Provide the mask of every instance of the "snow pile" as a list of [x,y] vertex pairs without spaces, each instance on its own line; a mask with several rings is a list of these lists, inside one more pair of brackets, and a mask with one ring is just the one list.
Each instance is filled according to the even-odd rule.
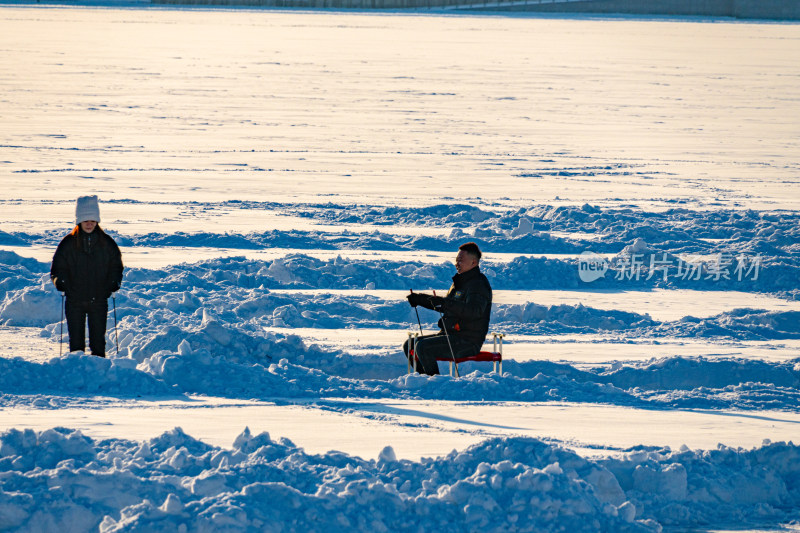
[[0,302],[0,323],[12,326],[35,326],[40,327],[59,322],[62,318],[62,299],[52,286],[47,286],[50,282],[49,277],[46,282],[43,278],[38,285],[25,287],[21,289],[7,293],[5,299]]
[[[0,437],[0,469],[5,490],[0,495],[5,525],[23,531],[51,530],[68,531],[201,531],[242,530],[291,531],[414,530],[432,527],[448,530],[507,530],[515,528],[542,531],[658,531],[657,523],[635,521],[633,505],[627,502],[608,471],[569,452],[529,439],[496,440],[441,458],[419,462],[397,461],[390,447],[376,460],[367,461],[336,452],[311,456],[287,440],[272,441],[267,433],[252,437],[248,430],[237,438],[231,450],[211,447],[186,435],[178,429],[146,442],[111,440],[96,442],[66,428],[40,432],[11,430]],[[590,482],[601,484],[597,491]]]
[[[0,230],[0,244],[6,245],[17,246],[25,245],[35,241],[41,239],[41,237],[36,237],[29,235],[19,235],[13,234]],[[0,251],[0,256],[9,252]]]
[[661,389],[688,390],[701,387],[718,388],[749,382],[767,383],[788,388],[800,388],[800,360],[778,363],[737,358],[721,359],[669,357],[638,365],[625,366],[599,374],[615,385],[626,389],[635,387],[654,390]]
[[643,448],[626,453],[623,457],[598,461],[616,477],[627,498],[637,506],[637,517],[651,518],[665,526],[682,527],[714,523],[719,527],[725,524],[739,528],[748,524],[797,519],[800,506],[800,448],[792,443],[765,443],[763,447],[750,450],[736,449],[720,446],[716,450],[702,451]]
[[726,360],[688,359],[680,357],[673,357],[650,363],[627,365],[612,371],[583,371],[569,365],[538,361],[519,363],[512,361],[503,362],[506,373],[499,375],[476,363],[459,364],[461,377],[455,380],[446,375],[428,378],[411,374],[390,381],[394,395],[435,400],[597,403],[655,409],[672,409],[676,408],[703,409],[783,410],[796,412],[800,403],[800,364],[796,361],[785,363],[768,363],[738,359]]
[[796,253],[795,245],[800,239],[800,214],[789,211],[764,212],[723,209],[708,211],[699,211],[681,208],[662,211],[646,211],[636,207],[614,208],[601,208],[587,204],[580,206],[564,205],[560,206],[538,205],[511,211],[490,211],[473,206],[460,204],[431,206],[422,208],[365,206],[336,204],[291,206],[290,212],[327,223],[390,225],[412,225],[449,228],[478,228],[482,234],[495,234],[513,237],[538,232],[555,232],[595,235],[603,239],[594,239],[598,251],[616,253],[629,243],[639,239],[665,246],[672,246],[681,252],[706,253],[721,246],[734,245],[741,249],[757,250],[769,247],[789,255]]
[[105,359],[76,352],[60,358],[54,358],[45,363],[36,363],[17,358],[0,358],[0,390],[6,393],[21,394],[94,394],[127,397],[151,395],[177,395],[181,393],[154,376],[136,369],[135,362],[129,359]]
[[398,460],[389,446],[373,461],[335,452],[311,456],[288,440],[273,441],[266,433],[254,436],[246,429],[229,449],[210,446],[176,429],[148,441],[93,440],[76,431],[59,428],[40,432],[12,430],[0,435],[0,459],[2,527],[26,531],[116,531],[323,530],[328,531],[441,529],[467,531],[660,531],[662,526],[692,527],[710,523],[743,525],[794,519],[800,504],[800,448],[790,443],[769,443],[751,450],[725,448],[703,451],[638,448],[610,458],[592,460],[533,438],[496,438],[440,458],[418,461]]
[[414,374],[408,374],[389,381],[396,393],[414,397],[434,400],[467,401],[511,401],[534,402],[559,401],[568,402],[607,403],[618,405],[633,405],[643,407],[648,404],[632,394],[607,383],[587,381],[580,381],[562,376],[539,373],[531,378],[522,378],[507,372],[502,375],[492,372],[471,371],[476,363],[459,365],[461,378],[453,379],[448,375],[441,375],[430,378]]
[[526,333],[533,329],[546,331],[536,331],[543,333],[553,333],[580,330],[584,332],[611,331],[626,329],[643,328],[657,324],[650,316],[615,310],[600,310],[582,305],[560,305],[544,306],[532,302],[524,304],[494,306],[492,318],[493,324],[501,325],[505,331],[509,328],[516,330],[515,323],[522,324]]
[[745,309],[737,309],[719,316],[720,324],[730,330],[745,330],[755,336],[767,338],[796,339],[800,338],[800,312],[795,311],[779,312],[767,312],[759,310]]
[[770,384],[748,381],[719,388],[700,387],[689,390],[642,390],[628,391],[643,400],[650,402],[654,405],[668,406],[677,409],[726,409],[749,410],[776,410],[797,411],[800,404],[800,392],[797,388],[777,386]]
[[[338,205],[259,204],[255,202],[202,203],[208,209],[282,208],[287,212],[330,224],[354,223],[375,225],[376,230],[344,230],[337,232],[307,230],[275,230],[258,233],[179,233],[135,235],[112,233],[122,246],[193,246],[250,249],[278,248],[320,250],[352,249],[367,250],[429,250],[453,252],[464,240],[476,240],[491,260],[491,253],[579,254],[588,251],[618,255],[606,276],[591,283],[591,287],[604,289],[674,287],[691,289],[784,292],[797,291],[796,281],[800,276],[800,214],[795,212],[713,211],[669,210],[665,212],[650,212],[637,209],[601,209],[588,205],[579,207],[538,205],[511,212],[494,213],[466,205],[440,205],[415,209],[410,208]],[[372,283],[375,287],[405,289],[434,281],[448,285],[451,269],[439,264],[428,270],[415,263],[418,274],[399,271],[414,260],[411,253],[408,262],[352,262],[346,266],[330,261],[319,262],[301,256],[278,259],[257,277],[267,287],[328,288],[363,288]],[[519,258],[511,264],[492,264],[497,289],[557,289],[587,287],[579,278],[576,259]],[[381,232],[378,228],[398,224],[441,228],[449,236],[423,236]],[[16,234],[7,240],[9,244],[55,245],[63,235],[52,231],[38,234]],[[682,254],[702,254],[698,280],[677,264]],[[641,276],[631,277],[625,258],[634,253],[643,261]],[[656,272],[649,270],[650,259],[670,259],[671,267]],[[715,264],[724,258],[723,276],[717,275]],[[741,273],[735,269],[738,257],[746,267]],[[750,269],[758,257],[758,272]]]
[[[597,252],[616,253],[637,240],[641,239],[671,253],[698,253],[741,252],[780,256],[797,256],[800,239],[800,214],[789,211],[766,212],[733,210],[696,211],[687,209],[672,209],[664,211],[646,211],[639,208],[601,208],[587,204],[580,206],[560,206],[538,205],[513,211],[492,212],[468,205],[440,205],[423,208],[382,207],[326,204],[322,206],[292,206],[292,213],[302,212],[309,218],[327,223],[388,225],[392,224],[450,228],[456,228],[448,242],[439,241],[439,246],[450,244],[451,248],[429,248],[438,250],[451,249],[458,239],[473,238],[488,249],[497,252],[517,252],[525,248],[519,245],[537,243],[530,249],[542,253],[572,253],[589,248]],[[552,237],[551,232],[570,234],[568,239]],[[463,232],[460,228],[469,229],[470,233]],[[412,243],[397,243],[405,247]]]
[[389,397],[389,393],[386,382],[340,378],[321,371],[290,363],[285,359],[269,365],[235,363],[224,359],[195,354],[181,356],[175,353],[159,352],[138,366],[141,370],[158,378],[184,392],[235,398],[258,398],[262,399],[324,397]]
[[[403,300],[385,300],[370,295],[348,296],[325,294],[277,294],[269,292],[272,287],[308,288],[312,284],[346,288],[445,287],[449,286],[452,267],[384,262],[361,262],[338,259],[323,261],[304,256],[289,256],[269,262],[230,258],[173,266],[160,270],[130,269],[116,301],[120,322],[122,347],[150,355],[161,349],[175,349],[190,329],[192,346],[220,345],[230,354],[270,355],[273,360],[290,355],[284,352],[266,354],[262,331],[266,327],[325,328],[374,327],[406,330],[416,322],[416,316]],[[531,334],[597,333],[623,330],[637,337],[727,337],[743,340],[800,339],[800,312],[739,309],[704,319],[690,317],[670,322],[659,322],[646,315],[614,310],[601,310],[579,305],[542,306],[535,303],[517,305],[494,305],[493,324],[508,333]],[[47,326],[51,335],[58,333],[51,326],[58,322],[61,302],[46,274],[46,265],[34,261],[25,266],[9,264],[4,266],[16,272],[6,280],[7,287],[0,302],[0,323],[18,326]],[[508,284],[521,283],[525,269],[518,271],[509,268]],[[435,314],[420,310],[426,319],[436,320]],[[528,261],[518,257],[513,263]]]
[[[685,267],[682,275],[678,275],[678,264],[671,265],[666,281],[659,271],[650,276],[649,261],[636,269],[621,261],[610,262],[606,276],[589,283],[581,282],[577,258],[560,259],[522,256],[507,262],[492,262],[489,258],[482,263],[482,268],[490,279],[495,290],[531,290],[542,289],[645,290],[655,288],[680,288],[692,290],[733,290],[749,292],[774,292],[795,290],[796,279],[800,276],[800,260],[766,257],[760,258],[757,277],[753,269],[748,276],[743,270],[740,279],[731,266],[720,276],[712,273],[717,255],[699,266],[700,278],[689,277]],[[369,287],[381,289],[406,290],[410,288],[449,287],[453,273],[452,264],[444,262],[439,264],[419,263],[410,256],[409,261],[336,259],[324,260],[298,254],[292,254],[270,261],[249,260],[241,257],[218,259],[183,266],[188,277],[197,276],[201,283],[211,281],[205,271],[220,272],[231,269],[237,272],[214,278],[218,280],[236,281],[243,287],[314,289],[363,289]],[[660,258],[663,250],[651,248],[651,255]],[[538,249],[536,247],[521,246],[513,251]],[[755,258],[748,257],[748,269]],[[576,254],[583,250],[571,250]]]
[[[237,362],[202,351],[190,351],[184,344],[178,352],[160,351],[138,364],[132,359],[122,358],[107,360],[77,354],[43,363],[32,363],[16,359],[0,359],[4,377],[0,382],[4,392],[16,394],[9,402],[34,408],[52,409],[79,400],[74,395],[99,394],[123,398],[148,395],[202,394],[220,397],[271,400],[281,398],[392,398],[446,401],[486,401],[598,403],[656,409],[685,408],[710,409],[769,409],[797,411],[800,400],[798,389],[800,369],[797,363],[778,364],[739,360],[722,361],[669,358],[642,366],[627,366],[609,372],[579,370],[569,365],[544,362],[517,363],[510,360],[503,365],[511,371],[500,375],[476,363],[460,364],[461,377],[457,379],[444,375],[430,377],[406,373],[406,366],[400,357],[383,358],[384,372],[391,377],[380,379],[368,376],[378,372],[371,365],[354,363],[353,357],[338,356],[331,369],[315,369],[283,359],[269,364]],[[334,370],[357,377],[347,377],[335,374]],[[73,395],[68,401],[62,395]]]
[[57,292],[50,285],[49,276],[44,273],[49,272],[49,266],[33,259],[24,258],[13,252],[0,250],[0,323],[11,325],[19,325],[42,326],[58,321],[60,317],[61,302]]

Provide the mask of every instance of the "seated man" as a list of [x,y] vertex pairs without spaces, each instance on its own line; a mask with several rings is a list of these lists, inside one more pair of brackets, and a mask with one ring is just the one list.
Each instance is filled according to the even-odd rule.
[[[480,351],[488,331],[491,310],[492,292],[488,279],[480,272],[479,263],[482,254],[478,246],[473,241],[460,245],[455,264],[457,273],[453,278],[453,284],[445,297],[413,292],[406,297],[412,307],[420,306],[441,312],[442,316],[438,323],[440,330],[437,334],[421,336],[417,343],[417,371],[431,375],[439,374],[436,357],[458,358],[475,355]],[[413,349],[413,340],[407,340],[403,347],[406,358]],[[413,368],[415,362],[410,359]]]

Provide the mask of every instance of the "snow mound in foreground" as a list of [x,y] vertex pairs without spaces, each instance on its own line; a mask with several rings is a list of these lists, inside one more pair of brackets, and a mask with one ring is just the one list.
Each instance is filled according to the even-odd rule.
[[114,360],[87,355],[81,352],[76,352],[60,358],[53,358],[44,363],[31,362],[18,358],[0,358],[0,390],[6,393],[25,394],[51,393],[56,394],[101,394],[127,397],[151,395],[177,395],[181,393],[153,376],[135,369],[135,361],[128,359],[118,359]]
[[800,447],[778,442],[750,450],[725,448],[703,451],[638,448],[609,459],[592,460],[533,438],[497,438],[439,458],[415,461],[397,460],[391,447],[385,448],[376,460],[365,460],[336,451],[312,456],[286,439],[273,441],[266,432],[253,437],[246,429],[228,449],[210,446],[185,434],[178,428],[145,442],[112,439],[95,441],[72,429],[59,428],[38,432],[12,429],[0,435],[0,475],[3,480],[0,502],[2,529],[119,532],[149,531],[347,531],[358,530],[529,531],[660,531],[662,526],[774,524],[793,518],[800,504]]

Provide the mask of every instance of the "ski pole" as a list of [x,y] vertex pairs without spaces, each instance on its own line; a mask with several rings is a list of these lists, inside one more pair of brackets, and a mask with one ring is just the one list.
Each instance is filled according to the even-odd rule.
[[[413,344],[413,364],[414,372],[417,373],[417,342],[420,336],[424,336],[419,315],[418,308],[415,306],[414,308],[418,322],[420,332],[419,335],[415,334]],[[409,359],[409,372],[410,370],[411,361]],[[413,289],[410,289],[410,293],[413,294]]]
[[413,369],[414,367],[414,372],[417,373],[418,371],[418,361],[419,361],[417,353],[417,349],[419,338],[415,333],[413,347],[414,357],[413,355],[414,360]]
[[116,355],[119,355],[118,328],[117,330],[117,317],[115,301],[115,295],[112,294],[112,301],[114,313],[114,327],[116,342]]
[[447,341],[455,367],[455,377],[460,377],[457,363],[449,336],[447,331],[446,322],[444,318],[443,313],[440,312],[443,327]]
[[64,317],[65,297],[63,293],[61,296],[61,309],[60,332],[59,356],[60,357],[62,356],[63,346],[63,325]]
[[[418,311],[417,307],[416,306],[414,307],[416,314],[416,316],[418,320],[418,323],[420,331],[420,335],[423,335],[423,331],[422,329],[421,322]],[[413,294],[413,289],[410,289],[410,293]]]
[[[447,329],[446,322],[442,311],[439,311],[442,323],[442,329],[444,330],[447,342],[450,350],[454,365],[455,369],[455,377],[460,377],[457,363]],[[433,294],[435,297],[435,290],[433,290]]]

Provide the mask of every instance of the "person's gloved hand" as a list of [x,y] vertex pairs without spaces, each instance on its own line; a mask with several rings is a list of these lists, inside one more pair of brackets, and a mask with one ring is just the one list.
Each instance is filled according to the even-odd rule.
[[430,296],[429,299],[431,305],[433,309],[437,311],[442,311],[445,300],[445,297],[435,296]]
[[431,296],[427,295],[418,293],[411,293],[406,297],[409,303],[412,307],[416,307],[421,305]]
[[115,281],[110,283],[108,289],[110,293],[117,292],[120,288],[120,283]]
[[52,279],[57,290],[61,292],[65,292],[66,290],[66,284],[64,280],[57,277],[56,277]]

